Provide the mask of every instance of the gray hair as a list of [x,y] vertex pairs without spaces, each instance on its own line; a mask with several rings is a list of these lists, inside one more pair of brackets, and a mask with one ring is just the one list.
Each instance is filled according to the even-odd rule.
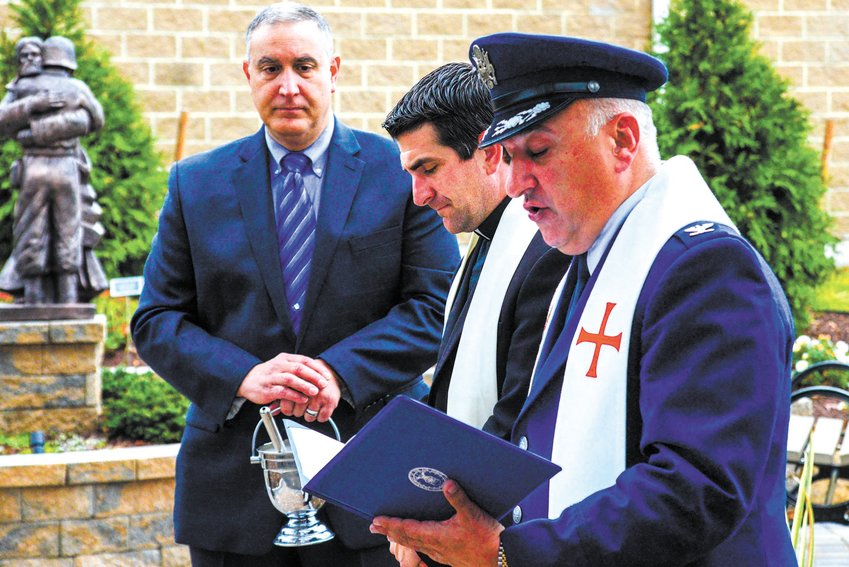
[[328,23],[318,12],[307,6],[292,2],[279,2],[271,5],[259,11],[249,25],[245,34],[246,58],[250,61],[250,42],[254,31],[261,26],[288,23],[302,22],[306,21],[315,23],[325,40],[328,55],[332,57],[334,52],[332,31]]
[[661,161],[657,141],[657,130],[653,122],[651,108],[645,103],[637,100],[616,98],[600,98],[598,99],[588,99],[591,103],[590,110],[586,125],[586,133],[590,138],[598,135],[602,127],[618,115],[626,112],[632,114],[636,117],[640,130],[641,137],[640,144],[648,152],[647,157],[653,161]]

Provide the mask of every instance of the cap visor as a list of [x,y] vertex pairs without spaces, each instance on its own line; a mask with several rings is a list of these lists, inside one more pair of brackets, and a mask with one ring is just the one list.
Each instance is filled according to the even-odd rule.
[[479,148],[484,148],[502,141],[522,132],[526,131],[550,118],[580,97],[569,96],[543,100],[537,100],[521,105],[516,105],[495,113],[493,120],[479,144]]

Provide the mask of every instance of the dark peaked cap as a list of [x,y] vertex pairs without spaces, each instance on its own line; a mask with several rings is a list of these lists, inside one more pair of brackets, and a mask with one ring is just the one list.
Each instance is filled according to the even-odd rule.
[[489,90],[495,114],[492,122],[480,144],[484,147],[497,143],[549,118],[576,100],[586,98],[623,98],[645,101],[647,92],[657,89],[667,81],[668,71],[661,61],[645,53],[609,44],[569,37],[510,33],[500,33],[478,38],[470,46],[469,56]]

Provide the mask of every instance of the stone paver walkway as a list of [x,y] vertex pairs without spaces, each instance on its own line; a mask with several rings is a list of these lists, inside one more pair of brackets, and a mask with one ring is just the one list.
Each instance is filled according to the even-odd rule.
[[849,567],[849,525],[822,522],[815,524],[814,540],[815,544],[814,567]]

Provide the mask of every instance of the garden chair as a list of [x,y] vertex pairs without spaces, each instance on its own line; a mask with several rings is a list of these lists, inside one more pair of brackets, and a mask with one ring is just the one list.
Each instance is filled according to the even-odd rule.
[[849,364],[844,363],[836,360],[831,360],[813,364],[809,366],[804,370],[799,372],[794,372],[792,376],[792,389],[795,390],[806,387],[823,385],[837,387],[845,390],[849,390]]
[[788,440],[787,491],[789,501],[794,504],[803,462],[803,456],[809,442],[813,444],[814,471],[811,492],[811,500],[816,521],[827,521],[849,523],[849,430],[849,391],[832,386],[810,386],[794,391],[791,395],[791,413]]

